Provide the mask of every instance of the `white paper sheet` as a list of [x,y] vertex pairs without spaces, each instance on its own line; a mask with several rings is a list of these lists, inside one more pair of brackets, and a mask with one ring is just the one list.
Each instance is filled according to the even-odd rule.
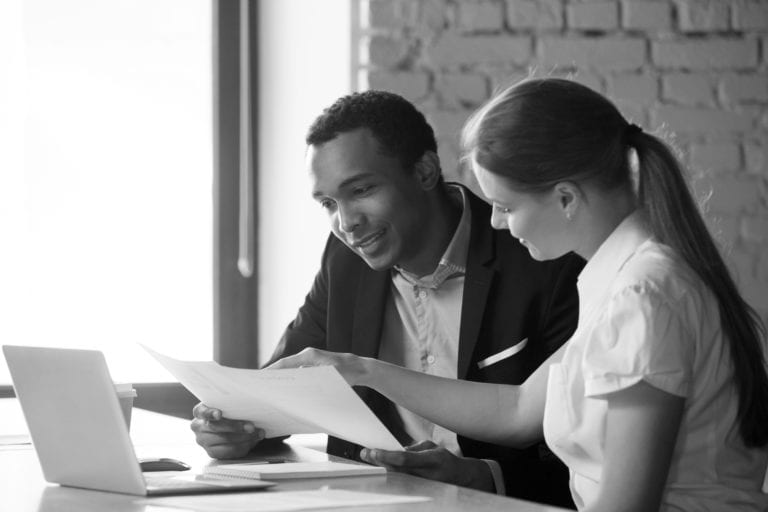
[[324,433],[367,447],[391,450],[404,449],[342,377],[334,367],[328,366],[274,370],[253,370],[224,367],[212,361],[180,361],[141,345],[192,393],[205,404],[221,410],[225,417],[251,421],[265,430],[267,437],[295,434]]
[[160,511],[167,507],[180,508],[202,512],[248,512],[256,510],[263,512],[286,512],[303,510],[358,506],[383,505],[429,501],[431,498],[423,496],[411,496],[384,494],[328,489],[317,489],[319,490],[240,493],[224,495],[189,496],[179,497],[155,498],[140,502],[147,505],[146,511]]

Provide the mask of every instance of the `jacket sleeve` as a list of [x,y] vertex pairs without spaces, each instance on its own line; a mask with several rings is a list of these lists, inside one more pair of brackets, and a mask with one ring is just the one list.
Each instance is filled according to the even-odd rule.
[[322,258],[321,267],[315,278],[312,286],[294,320],[288,325],[281,338],[267,365],[283,357],[295,354],[308,347],[321,348],[326,348],[328,297],[330,253],[334,250],[334,237],[330,234]]

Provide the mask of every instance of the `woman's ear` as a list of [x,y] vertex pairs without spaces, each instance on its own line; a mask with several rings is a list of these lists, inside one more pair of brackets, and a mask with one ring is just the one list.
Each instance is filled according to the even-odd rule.
[[568,181],[557,183],[554,188],[558,205],[564,217],[570,222],[575,217],[580,206],[583,201],[583,192],[575,183]]
[[439,183],[442,172],[438,155],[432,151],[425,151],[421,158],[414,164],[414,170],[415,176],[419,182],[423,190],[431,190]]

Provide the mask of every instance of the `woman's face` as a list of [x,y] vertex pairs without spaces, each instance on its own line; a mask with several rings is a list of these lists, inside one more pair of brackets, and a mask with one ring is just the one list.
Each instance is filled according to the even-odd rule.
[[511,235],[519,240],[529,251],[533,258],[540,261],[558,258],[571,250],[568,243],[568,220],[558,194],[555,190],[548,192],[535,194],[518,192],[510,188],[508,183],[504,178],[489,172],[473,161],[473,169],[481,189],[487,198],[493,202],[493,210],[490,224],[496,229],[508,229]]

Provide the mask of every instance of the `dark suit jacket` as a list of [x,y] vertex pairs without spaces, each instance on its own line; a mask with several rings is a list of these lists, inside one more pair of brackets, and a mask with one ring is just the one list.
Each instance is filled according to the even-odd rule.
[[[471,207],[472,219],[462,306],[457,374],[460,379],[493,383],[520,384],[551,354],[569,338],[577,324],[578,302],[575,283],[584,261],[573,254],[552,261],[538,262],[532,259],[526,249],[506,231],[493,230],[490,224],[490,206],[467,190]],[[326,246],[320,271],[296,318],[287,328],[273,356],[272,360],[312,347],[373,357],[378,355],[383,315],[391,280],[390,271],[374,271],[360,258],[331,234]],[[508,495],[521,498],[567,506],[572,504],[567,483],[567,470],[542,443],[520,450],[480,442],[459,436],[458,440],[464,456],[498,460],[503,470]],[[402,443],[411,442],[402,427],[402,422],[391,402],[371,389],[358,388],[358,393]],[[478,362],[525,339],[529,340],[524,349],[513,356],[483,369],[477,367]],[[359,447],[340,439],[330,438],[327,452],[353,459],[358,457]]]

